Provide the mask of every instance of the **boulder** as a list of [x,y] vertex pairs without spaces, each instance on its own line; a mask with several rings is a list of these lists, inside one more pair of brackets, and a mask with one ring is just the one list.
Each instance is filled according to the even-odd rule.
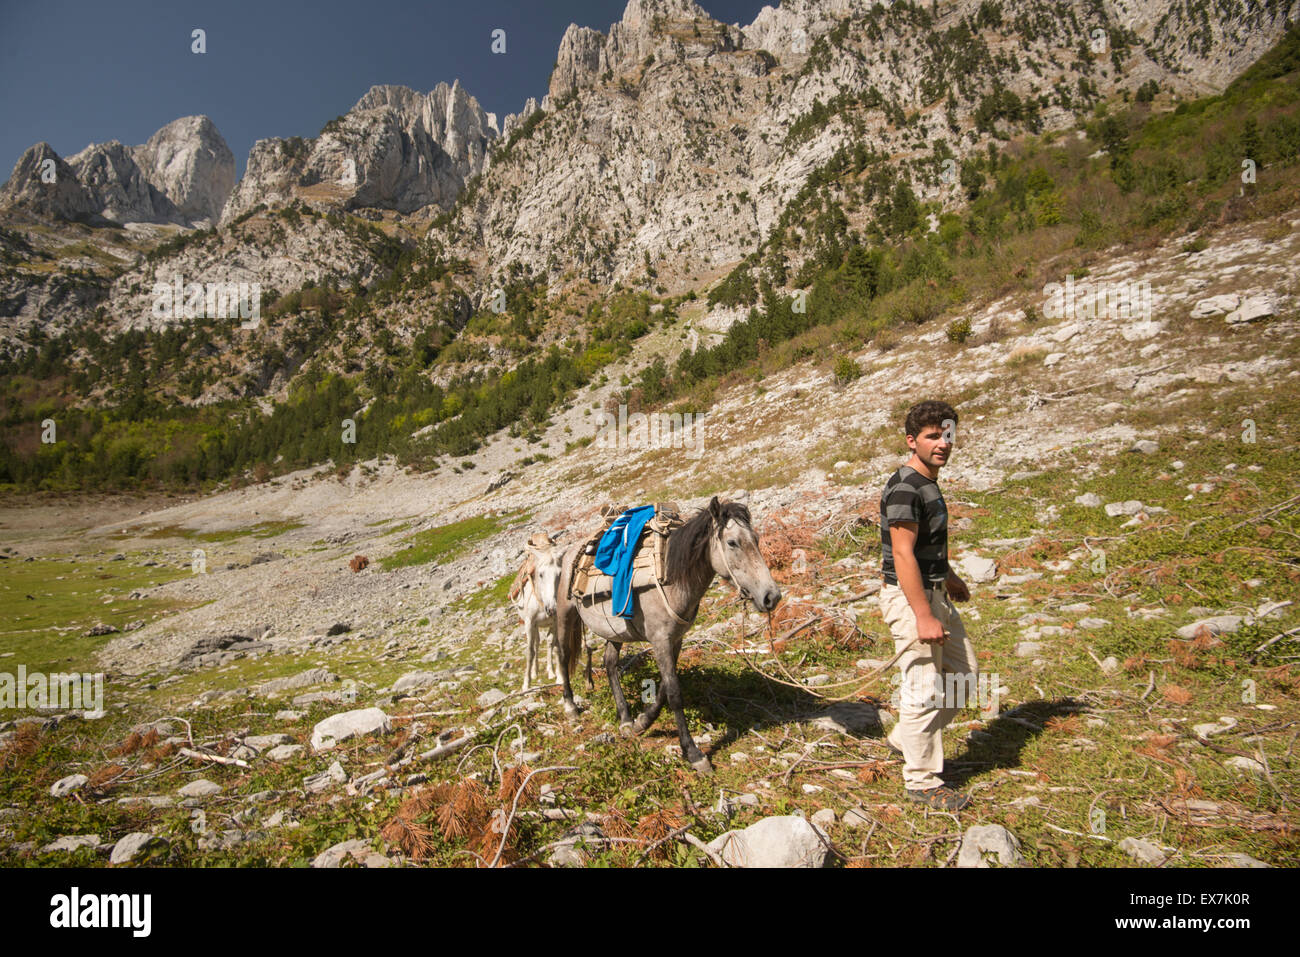
[[728,831],[709,843],[708,848],[732,866],[754,868],[788,867],[815,868],[823,866],[829,853],[822,831],[799,815],[767,817],[744,829]]
[[392,728],[389,718],[381,709],[372,707],[335,714],[318,723],[314,728],[311,737],[311,745],[314,752],[334,748],[338,743],[356,736],[378,733],[385,734],[390,733]]
[[988,868],[995,862],[1001,866],[1019,866],[1025,862],[1020,852],[1020,843],[1014,834],[1001,825],[991,824],[971,826],[963,835],[957,859],[956,866],[964,868]]

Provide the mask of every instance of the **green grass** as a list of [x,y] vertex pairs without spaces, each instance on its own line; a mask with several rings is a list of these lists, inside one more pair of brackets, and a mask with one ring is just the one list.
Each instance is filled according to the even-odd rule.
[[380,560],[379,564],[386,570],[437,562],[453,560],[468,550],[470,546],[526,519],[522,510],[502,515],[487,515],[475,516],[417,533],[404,539],[406,547]]

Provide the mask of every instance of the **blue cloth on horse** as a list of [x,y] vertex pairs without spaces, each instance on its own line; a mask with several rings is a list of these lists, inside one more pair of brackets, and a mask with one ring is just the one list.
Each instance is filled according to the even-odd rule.
[[619,516],[602,537],[597,548],[594,564],[598,571],[613,578],[613,605],[617,616],[631,619],[634,615],[632,585],[632,561],[645,523],[654,516],[654,506],[650,505],[627,510]]

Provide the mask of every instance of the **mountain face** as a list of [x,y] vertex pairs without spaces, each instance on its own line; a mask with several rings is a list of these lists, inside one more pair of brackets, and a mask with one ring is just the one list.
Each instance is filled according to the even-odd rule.
[[630,0],[622,19],[605,34],[572,24],[562,39],[541,116],[482,177],[477,201],[458,210],[448,231],[453,253],[494,265],[481,288],[487,290],[513,263],[553,280],[567,272],[604,284],[656,272],[671,291],[711,277],[755,251],[814,169],[842,148],[875,150],[911,167],[918,198],[952,207],[961,200],[934,175],[940,140],[959,159],[1022,128],[1037,132],[1070,128],[1100,100],[1151,81],[1169,94],[1196,95],[1222,88],[1275,42],[1298,9],[1295,0],[1264,4],[1217,0],[1213,16],[1193,0],[1101,0],[882,4],[871,0],[794,0],[763,9],[748,27],[718,23],[691,0]]
[[[920,3],[867,0],[791,0],[762,10],[748,26],[716,22],[693,0],[629,0],[622,17],[605,32],[570,24],[560,43],[545,97],[499,122],[456,82],[425,94],[400,86],[375,86],[315,138],[270,138],[253,145],[243,179],[233,184],[233,158],[205,116],[179,119],[136,148],[108,142],[62,161],[46,143],[26,151],[0,195],[0,203],[70,219],[222,226],[213,242],[171,251],[111,271],[111,313],[163,276],[243,278],[285,292],[307,279],[368,279],[385,269],[371,254],[355,259],[355,238],[316,222],[313,246],[274,229],[237,226],[263,205],[273,214],[296,202],[323,212],[351,211],[427,240],[449,258],[470,263],[474,274],[458,282],[474,303],[521,269],[557,285],[570,279],[696,289],[762,250],[778,285],[807,258],[812,239],[787,222],[785,248],[764,249],[796,196],[815,187],[828,207],[844,198],[809,179],[842,150],[866,152],[904,174],[918,201],[957,211],[965,197],[939,174],[944,155],[960,161],[1021,133],[1069,130],[1105,99],[1152,83],[1165,99],[1221,89],[1275,42],[1300,8],[1300,0],[1066,0],[946,0]],[[19,302],[25,325],[67,326],[77,299],[22,291],[47,283],[48,269],[5,276],[0,314],[11,315]],[[143,313],[134,303],[115,325],[132,327]],[[56,182],[39,181],[52,160]]]
[[[37,144],[24,154],[0,193],[0,205],[20,207],[36,214],[80,221],[97,216],[118,223],[167,223],[191,227],[213,225],[235,182],[235,159],[215,125],[205,116],[182,117],[163,127],[141,146],[126,146],[117,141],[90,145],[64,162],[46,143]],[[54,183],[42,175],[47,158],[56,161]]]
[[495,115],[484,112],[475,98],[466,93],[457,81],[450,86],[443,82],[426,95],[402,86],[373,86],[349,112],[328,124],[314,140],[270,138],[253,144],[245,175],[227,201],[221,221],[228,222],[257,205],[280,206],[299,198],[322,200],[345,209],[389,209],[405,215],[435,205],[440,213],[452,207],[466,180],[484,170],[491,142],[499,135]]

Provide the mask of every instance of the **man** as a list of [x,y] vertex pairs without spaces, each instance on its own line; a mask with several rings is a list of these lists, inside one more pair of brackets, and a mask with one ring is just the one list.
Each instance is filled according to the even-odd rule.
[[947,557],[947,508],[935,479],[951,454],[958,413],[946,403],[926,400],[910,409],[905,420],[906,442],[913,455],[888,479],[880,500],[884,581],[880,594],[882,615],[892,632],[896,652],[913,642],[897,661],[902,680],[898,721],[885,740],[904,759],[904,784],[911,800],[936,810],[957,811],[969,804],[969,797],[943,785],[942,731],[964,705],[965,691],[976,687],[977,661],[960,616],[948,597],[961,601],[969,600],[968,586],[949,568]]

